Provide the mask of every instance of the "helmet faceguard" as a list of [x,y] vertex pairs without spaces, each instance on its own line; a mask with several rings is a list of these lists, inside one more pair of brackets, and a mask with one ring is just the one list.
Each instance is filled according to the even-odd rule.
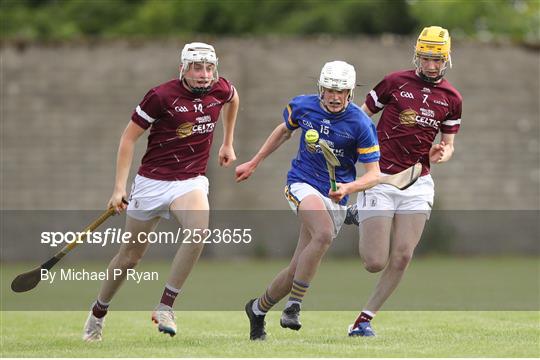
[[354,89],[356,85],[356,73],[353,66],[343,61],[333,61],[325,64],[321,71],[318,83],[318,89],[319,97],[322,103],[324,89],[336,90],[338,91],[349,90],[347,101],[343,109],[345,109],[352,100],[354,96]]
[[[430,82],[438,82],[445,74],[448,68],[452,68],[451,55],[451,40],[447,29],[437,26],[431,26],[423,29],[417,40],[414,53],[413,62],[417,70],[418,75],[424,80]],[[444,63],[437,77],[430,77],[423,73],[420,62],[420,57],[436,59],[442,59]]]
[[[181,53],[181,61],[182,67],[180,73],[180,78],[189,89],[192,92],[197,95],[203,95],[210,91],[211,88],[219,78],[217,69],[218,63],[218,59],[215,52],[214,47],[206,43],[194,42],[185,45]],[[206,87],[195,87],[189,84],[186,77],[186,74],[193,63],[200,63],[204,64],[209,63],[214,65],[214,69],[211,84]],[[197,79],[193,79],[189,78],[189,80],[199,80]]]

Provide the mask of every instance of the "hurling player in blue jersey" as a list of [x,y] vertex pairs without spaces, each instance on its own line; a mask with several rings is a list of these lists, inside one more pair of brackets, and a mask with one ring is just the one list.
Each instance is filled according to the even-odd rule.
[[[261,296],[248,302],[245,309],[250,321],[250,340],[265,340],[265,316],[272,306],[289,294],[280,322],[282,327],[299,330],[301,326],[299,315],[302,301],[324,255],[343,224],[348,194],[364,190],[377,184],[379,176],[379,148],[374,126],[370,119],[359,107],[352,103],[353,91],[356,84],[356,74],[353,66],[342,61],[335,61],[324,64],[318,84],[319,94],[297,96],[291,101],[284,111],[284,122],[277,126],[254,157],[236,168],[236,181],[240,182],[250,177],[261,162],[287,140],[295,130],[300,129],[302,135],[297,156],[293,159],[288,173],[285,194],[289,203],[301,222],[299,240],[290,264],[280,271]],[[310,129],[317,130],[321,139],[328,143],[342,165],[336,168],[337,191],[331,191],[325,159],[317,146],[305,144],[304,135]],[[356,180],[356,161],[362,161],[365,173]]]

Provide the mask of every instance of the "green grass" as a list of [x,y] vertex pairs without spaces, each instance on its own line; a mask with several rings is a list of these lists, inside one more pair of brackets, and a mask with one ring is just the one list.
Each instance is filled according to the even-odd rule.
[[[482,258],[422,257],[413,260],[400,286],[385,305],[385,310],[434,310],[438,311],[457,310],[485,311],[492,310],[525,310],[532,311],[540,309],[540,263],[538,257],[504,257]],[[242,310],[247,299],[260,295],[275,274],[288,263],[282,260],[263,261],[247,260],[204,260],[199,262],[184,287],[179,310],[221,310],[235,311]],[[364,270],[359,259],[324,259],[305,300],[305,308],[311,310],[334,311],[354,311],[363,306],[380,274],[371,274]],[[9,284],[16,274],[32,269],[35,264],[2,264],[0,278],[2,285],[0,295],[1,310],[86,310],[95,297],[100,287],[101,281],[56,281],[51,285],[44,281],[31,291],[20,295],[9,291]],[[169,271],[170,263],[143,260],[137,270],[156,271],[160,274],[157,281],[144,281],[139,284],[127,280],[114,300],[114,310],[137,311],[151,309],[159,299]],[[97,271],[104,270],[108,261],[84,263],[68,258],[53,269],[77,267]]]
[[[247,300],[260,294],[279,269],[286,265],[286,261],[229,260],[223,261],[204,259],[197,264],[176,304],[180,334],[173,338],[159,333],[151,323],[149,311],[159,299],[169,267],[167,262],[143,261],[138,270],[160,271],[159,281],[149,281],[139,284],[127,282],[115,298],[108,316],[102,343],[88,344],[82,342],[81,335],[88,308],[95,297],[100,285],[100,281],[62,281],[52,285],[42,282],[31,292],[16,294],[9,291],[9,284],[15,275],[31,268],[34,264],[0,264],[0,303],[1,357],[533,357],[540,357],[540,280],[538,257],[450,258],[450,257],[415,258],[402,283],[373,322],[377,338],[348,338],[344,332],[366,300],[378,276],[365,271],[358,260],[344,259],[325,259],[305,299],[302,319],[304,326],[299,332],[281,329],[279,325],[279,312],[271,312],[267,318],[269,338],[265,343],[248,341],[248,322],[241,310]],[[83,263],[68,258],[54,269],[83,267],[89,270],[102,270],[108,261]],[[282,310],[283,302],[274,308]]]
[[272,312],[267,316],[269,339],[265,342],[252,342],[248,340],[248,324],[244,314],[238,311],[222,312],[178,312],[179,334],[174,338],[158,333],[150,321],[148,312],[111,312],[108,316],[102,343],[86,344],[80,338],[86,312],[21,312],[5,311],[1,313],[2,357],[533,357],[540,357],[539,340],[539,312],[380,312],[373,324],[379,335],[375,338],[347,338],[345,328],[355,318],[356,312],[328,312],[306,311],[302,314],[303,328],[298,332],[279,328],[279,312]]

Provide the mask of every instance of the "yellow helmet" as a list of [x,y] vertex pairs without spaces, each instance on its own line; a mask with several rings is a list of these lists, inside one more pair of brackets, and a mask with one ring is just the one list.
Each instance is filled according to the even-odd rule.
[[438,57],[442,58],[446,61],[449,61],[450,57],[451,41],[448,30],[438,26],[431,26],[423,29],[418,38],[416,45],[415,52],[416,56]]
[[[415,48],[414,59],[413,61],[419,71],[419,75],[427,81],[437,81],[444,75],[448,67],[452,67],[451,60],[451,39],[448,30],[438,26],[430,26],[424,28],[418,37]],[[420,56],[424,57],[444,59],[445,63],[438,78],[428,78],[423,75],[419,68],[420,64],[418,58]]]

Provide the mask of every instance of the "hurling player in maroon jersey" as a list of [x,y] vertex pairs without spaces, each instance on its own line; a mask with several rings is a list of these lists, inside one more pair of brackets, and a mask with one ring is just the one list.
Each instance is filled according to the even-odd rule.
[[[104,318],[111,300],[131,269],[135,267],[147,249],[146,234],[154,230],[161,218],[170,218],[171,213],[184,229],[207,229],[209,220],[208,181],[205,175],[215,126],[223,106],[224,118],[224,134],[223,143],[219,151],[219,165],[229,166],[236,158],[233,146],[233,134],[240,100],[235,89],[226,79],[219,77],[217,69],[218,61],[214,48],[206,43],[189,43],[181,51],[180,77],[150,89],[136,109],[121,138],[118,152],[115,187],[108,205],[119,212],[127,208],[125,232],[132,233],[131,243],[122,244],[117,254],[108,265],[108,278],[104,281],[84,327],[83,339],[87,341],[101,341]],[[152,320],[158,324],[159,331],[174,336],[177,328],[172,308],[174,300],[203,250],[203,243],[182,243],[177,251],[160,301],[152,315]],[[146,151],[130,192],[129,207],[122,202],[127,196],[126,184],[132,160],[135,142],[146,130],[150,129]],[[115,270],[121,270],[122,276],[113,276]]]
[[[396,72],[388,75],[368,94],[362,108],[369,116],[383,110],[377,126],[377,133],[381,153],[380,166],[382,174],[394,174],[418,162],[422,164],[422,175],[414,185],[402,191],[387,185],[382,184],[359,194],[357,203],[349,208],[346,223],[361,223],[359,249],[365,268],[370,272],[383,272],[374,291],[355,322],[349,328],[349,336],[375,336],[370,322],[398,285],[412,257],[432,208],[434,196],[434,185],[430,173],[430,164],[448,162],[454,151],[454,138],[459,129],[461,121],[462,98],[458,91],[443,77],[446,71],[451,65],[449,32],[445,29],[435,25],[423,29],[418,38],[415,49],[414,62],[416,69]],[[434,145],[434,140],[440,130],[441,134],[440,142]]]

